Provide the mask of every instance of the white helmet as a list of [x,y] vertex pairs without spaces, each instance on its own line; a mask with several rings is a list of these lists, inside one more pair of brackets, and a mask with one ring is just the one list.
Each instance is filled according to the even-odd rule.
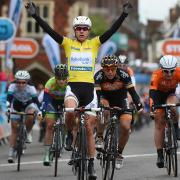
[[175,69],[177,66],[177,60],[174,56],[170,55],[166,55],[162,57],[161,57],[160,61],[159,64],[160,62],[160,67],[163,69]]
[[128,64],[128,60],[126,56],[124,55],[120,55],[118,56],[119,58],[119,63],[122,64]]
[[75,27],[79,25],[91,27],[92,25],[90,18],[89,18],[85,16],[79,16],[75,18],[73,22],[73,27]]
[[16,80],[30,80],[30,75],[28,71],[20,70],[16,72],[15,76]]

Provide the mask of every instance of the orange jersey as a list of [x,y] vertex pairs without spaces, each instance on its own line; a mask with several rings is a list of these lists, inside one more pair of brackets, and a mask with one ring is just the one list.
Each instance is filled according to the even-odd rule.
[[130,77],[134,76],[134,74],[133,70],[129,67],[127,67],[127,71],[130,76]]
[[163,73],[164,72],[160,69],[157,70],[153,72],[152,76],[151,81],[150,89],[157,90],[164,92],[168,92],[176,89],[176,87],[180,81],[180,68],[178,68],[180,67],[176,68],[173,74],[171,79],[165,79]]

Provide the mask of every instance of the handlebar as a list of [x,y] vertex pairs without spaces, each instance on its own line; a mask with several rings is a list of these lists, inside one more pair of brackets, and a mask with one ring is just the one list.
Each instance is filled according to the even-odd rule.
[[176,107],[180,106],[180,103],[176,103],[178,104],[166,104],[156,105],[152,105],[152,110],[154,111],[156,109],[163,109],[167,108]]

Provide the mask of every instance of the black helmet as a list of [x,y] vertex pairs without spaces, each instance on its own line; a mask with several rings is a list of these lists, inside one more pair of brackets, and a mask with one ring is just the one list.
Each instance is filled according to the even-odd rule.
[[66,79],[68,77],[69,73],[68,72],[68,68],[66,64],[58,64],[60,65],[56,65],[54,69],[55,75],[56,78],[59,79]]
[[103,57],[101,61],[101,65],[102,67],[107,66],[118,66],[118,64],[119,60],[117,56],[113,55],[108,55],[104,57]]
[[119,63],[122,64],[128,64],[129,62],[127,58],[127,56],[123,55],[119,55]]

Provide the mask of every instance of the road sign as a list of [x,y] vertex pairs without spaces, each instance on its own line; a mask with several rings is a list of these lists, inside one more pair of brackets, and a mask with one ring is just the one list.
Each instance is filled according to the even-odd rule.
[[[39,50],[39,46],[37,42],[37,41],[33,40],[35,39],[29,38],[14,38],[12,47],[11,52],[11,57],[18,58],[23,58],[28,59],[33,58],[37,54]],[[0,57],[4,57],[5,55],[5,43],[0,43]]]
[[15,34],[16,30],[15,26],[13,22],[14,21],[10,21],[12,20],[8,18],[0,18],[0,43],[1,41],[5,42],[13,38]]
[[167,55],[180,56],[180,39],[167,39],[163,42],[162,47],[162,51],[164,55]]

